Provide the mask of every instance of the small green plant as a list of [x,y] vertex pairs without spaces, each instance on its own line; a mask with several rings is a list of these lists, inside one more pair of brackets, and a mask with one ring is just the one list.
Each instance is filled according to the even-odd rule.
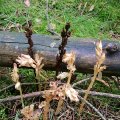
[[5,108],[0,110],[0,115],[1,119],[2,119],[6,120],[7,116],[5,113]]

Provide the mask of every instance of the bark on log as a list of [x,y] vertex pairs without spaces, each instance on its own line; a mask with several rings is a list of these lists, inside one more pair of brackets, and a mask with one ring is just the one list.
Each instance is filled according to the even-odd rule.
[[[24,33],[6,32],[0,32],[0,66],[7,67],[12,66],[12,65],[15,60],[21,53],[28,54],[28,49],[27,49],[29,46],[27,42],[27,38],[25,37]],[[95,51],[95,44],[94,44],[96,40],[94,39],[88,39],[74,38],[70,38],[66,47],[67,52],[74,51],[75,51],[76,55],[76,59],[75,63],[77,70],[77,71],[81,72],[92,73],[93,71],[93,66],[94,66],[96,62]],[[45,67],[46,68],[49,70],[54,70],[55,68],[56,62],[56,57],[58,50],[58,46],[60,45],[61,41],[62,40],[56,40],[56,37],[52,36],[44,35],[33,34],[35,35],[32,35],[32,39],[34,44],[33,49],[35,54],[36,52],[40,55],[44,57],[44,61]],[[107,69],[102,73],[109,75],[120,75],[120,43],[116,41],[103,40],[103,46],[105,50],[106,54],[106,59],[104,63],[107,67]],[[51,47],[51,43],[55,43],[54,47]],[[105,46],[109,46],[109,47],[106,51],[106,49],[107,47]],[[112,48],[110,48],[111,47],[112,45]],[[64,65],[63,68],[64,70]]]

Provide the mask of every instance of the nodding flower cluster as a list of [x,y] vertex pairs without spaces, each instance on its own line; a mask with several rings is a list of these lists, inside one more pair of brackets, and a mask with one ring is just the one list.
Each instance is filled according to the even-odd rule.
[[18,59],[17,57],[16,61],[19,65],[19,67],[25,66],[26,67],[31,67],[35,69],[36,76],[39,76],[40,73],[42,69],[42,67],[45,65],[41,62],[43,61],[43,57],[41,57],[37,54],[35,54],[35,60],[32,59],[31,56],[23,54],[20,55],[22,56],[18,56]]

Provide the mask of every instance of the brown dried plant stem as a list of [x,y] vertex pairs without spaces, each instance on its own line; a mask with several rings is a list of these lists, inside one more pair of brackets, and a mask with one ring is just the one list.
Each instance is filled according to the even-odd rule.
[[70,70],[67,82],[67,85],[71,84],[70,83],[70,82],[72,75],[72,70]]
[[[98,75],[99,76],[101,80],[102,76],[101,74],[100,76],[101,71],[103,71],[106,67],[107,66],[102,66],[103,63],[105,59],[105,53],[103,52],[102,45],[101,41],[98,41],[96,44],[96,49],[95,47],[97,61],[96,64],[95,66],[94,64],[94,75],[91,79],[91,82],[88,87],[85,94],[84,99],[84,100],[86,100],[91,89],[92,88],[95,81]],[[82,102],[80,106],[79,113],[81,114],[82,111],[85,104],[85,101],[83,101]]]
[[[93,96],[100,96],[113,98],[118,99],[120,99],[120,95],[115,94],[105,93],[100,92],[90,91],[89,94]],[[44,94],[44,91],[39,91],[41,92],[34,92],[26,94],[23,94],[23,97],[24,99],[36,97],[40,96]],[[21,99],[21,97],[19,94],[18,96],[14,96],[2,99],[0,99],[0,104],[3,103],[9,102]],[[87,92],[84,90],[76,90],[80,93],[78,94],[83,94]]]
[[59,115],[58,114],[62,108],[63,102],[64,102],[63,99],[60,99],[58,103],[57,108],[55,114],[55,115]]
[[43,75],[39,73],[41,71],[36,71],[35,69],[36,73],[36,78],[38,85],[38,90],[41,91],[41,84],[42,86],[41,82],[41,78],[40,80],[41,77],[46,79]]
[[[96,96],[108,97],[113,98],[120,99],[120,95],[108,93],[98,92],[94,91],[90,91],[89,94],[89,95]],[[82,94],[86,93],[86,90],[76,90],[80,93],[78,94]]]
[[[60,71],[60,69],[63,57],[66,52],[65,46],[67,45],[68,37],[70,37],[71,32],[69,31],[70,27],[70,23],[66,23],[65,28],[64,30],[64,27],[61,33],[62,41],[60,46],[59,47],[59,55],[55,58],[57,58],[56,71],[56,77]],[[58,103],[58,104],[55,114],[56,115],[59,113],[62,107],[64,101],[62,100],[64,99],[60,99]],[[69,84],[70,82],[70,80],[72,75],[69,74],[68,81]],[[65,96],[65,91],[64,94]]]
[[[56,115],[59,113],[62,107],[64,100],[62,99],[60,99],[58,103],[58,104],[55,114]],[[70,84],[70,82],[72,75],[72,70],[70,70],[67,82],[66,86]],[[64,94],[65,96],[65,91]]]
[[21,98],[22,107],[24,108],[24,103],[23,98],[22,89],[20,85],[20,90],[19,90]]
[[36,75],[36,79],[38,84],[38,90],[41,91],[41,86],[40,81],[40,77],[37,73]]
[[[38,90],[41,91],[41,87],[42,85],[41,82],[42,84],[41,78],[45,80],[46,82],[48,78],[44,77],[44,75],[42,75],[42,70],[41,69],[37,70],[39,71],[35,70],[36,72],[36,78],[38,85]],[[43,67],[43,66],[42,65],[42,67]]]
[[80,96],[78,97],[82,100],[94,110],[103,120],[106,120],[106,118],[100,113],[98,109],[97,109],[90,103]]
[[48,116],[50,103],[51,99],[46,99],[46,106],[45,104],[44,109],[43,120],[48,120]]
[[13,82],[15,82],[15,89],[19,91],[20,92],[20,96],[23,109],[24,107],[23,96],[22,92],[21,83],[19,81],[19,76],[18,71],[19,73],[17,66],[17,64],[15,62],[13,65],[13,69],[11,73],[11,77]]
[[59,73],[60,71],[61,73],[61,66],[63,57],[66,52],[65,45],[66,47],[68,39],[70,36],[71,32],[69,31],[70,27],[70,23],[66,23],[65,28],[64,27],[61,33],[62,41],[58,48],[59,50],[59,54],[57,54],[56,59],[56,77]]
[[[92,87],[95,81],[97,76],[97,71],[92,78],[91,81],[91,82],[87,90],[86,89],[86,93],[84,97],[84,100],[86,100],[89,94],[90,90]],[[79,112],[80,113],[81,113],[85,104],[85,101],[83,101],[80,107]]]

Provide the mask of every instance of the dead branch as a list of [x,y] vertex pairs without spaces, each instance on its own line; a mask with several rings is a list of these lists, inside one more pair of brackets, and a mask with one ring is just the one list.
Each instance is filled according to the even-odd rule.
[[98,110],[99,109],[97,109],[90,103],[86,100],[84,100],[84,97],[83,99],[80,95],[79,98],[92,108],[103,120],[107,120],[106,119]]
[[[23,95],[24,100],[25,99],[28,98],[37,97],[43,94],[45,92],[41,91],[39,92],[34,92],[26,94]],[[4,103],[13,101],[18,100],[21,98],[19,94],[18,96],[14,96],[3,99],[0,99],[0,103]]]
[[[33,85],[44,84],[42,83],[36,83],[33,82],[29,83],[21,83],[22,87],[24,85]],[[10,88],[15,86],[16,85],[12,84],[8,86],[3,88],[3,89],[0,90],[0,92],[2,92]],[[47,83],[46,81],[45,83]]]
[[3,88],[3,89],[0,90],[0,92],[2,92],[14,86],[14,84],[12,84],[8,86]]
[[[120,99],[120,95],[112,94],[108,93],[104,93],[100,92],[90,91],[89,94],[95,96],[101,96],[105,97],[103,96],[108,97]],[[24,100],[25,99],[35,97],[42,96],[40,95],[44,94],[44,91],[39,91],[41,92],[34,92],[26,94],[23,95]],[[2,99],[0,99],[0,103],[4,103],[13,101],[21,99],[20,98],[19,94],[18,96],[14,96]],[[78,94],[84,94],[85,92],[85,90],[76,90],[80,93]]]
[[[90,90],[89,95],[98,96],[102,96],[114,98],[120,99],[120,95],[113,94],[100,92],[91,91]],[[80,93],[78,94],[83,94],[87,91],[85,90],[76,90]]]
[[90,77],[85,79],[84,79],[77,82],[72,85],[72,87],[76,87],[75,86],[87,81],[91,79]]
[[[87,81],[91,80],[90,76],[89,78],[85,78],[87,79],[80,80],[72,85],[72,87],[76,87],[75,86]],[[108,87],[109,87],[108,83],[107,83],[103,80],[98,79],[100,78],[96,78],[97,81],[101,82]]]

